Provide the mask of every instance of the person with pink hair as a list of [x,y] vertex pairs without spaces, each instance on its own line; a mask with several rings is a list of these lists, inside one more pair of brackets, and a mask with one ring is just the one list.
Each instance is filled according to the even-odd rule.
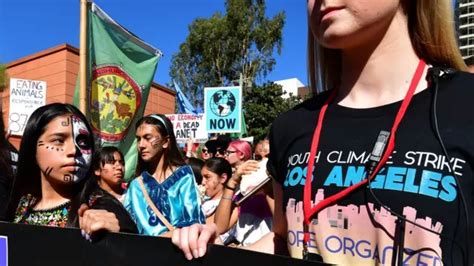
[[240,165],[251,158],[252,153],[252,149],[250,144],[248,142],[241,140],[233,140],[229,145],[226,151],[225,152],[225,160],[226,158],[234,169],[235,169]]

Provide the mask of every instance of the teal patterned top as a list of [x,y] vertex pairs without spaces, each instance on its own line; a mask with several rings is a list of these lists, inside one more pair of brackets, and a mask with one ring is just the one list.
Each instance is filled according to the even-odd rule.
[[33,208],[38,200],[31,195],[21,197],[17,210],[15,214],[14,223],[49,226],[56,227],[66,227],[68,220],[68,214],[70,210],[71,206],[71,202],[69,201],[58,206],[49,209],[39,210],[34,210]]

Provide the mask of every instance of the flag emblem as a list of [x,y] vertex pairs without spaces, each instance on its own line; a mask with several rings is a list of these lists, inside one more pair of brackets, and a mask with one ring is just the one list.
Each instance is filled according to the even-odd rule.
[[141,105],[142,91],[140,87],[120,66],[110,65],[105,66],[99,66],[93,69],[92,74],[92,79],[90,100],[91,106],[90,107],[92,127],[96,134],[99,134],[102,139],[111,142],[120,142],[126,134],[137,112],[137,108]]

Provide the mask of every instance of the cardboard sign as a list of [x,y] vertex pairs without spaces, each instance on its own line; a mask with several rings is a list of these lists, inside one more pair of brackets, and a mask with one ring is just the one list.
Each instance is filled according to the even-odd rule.
[[11,78],[10,81],[10,98],[9,119],[8,126],[11,134],[22,136],[28,120],[31,114],[38,108],[46,104],[46,82],[44,81],[31,80]]
[[215,87],[213,88],[204,88],[204,107],[206,119],[206,129],[208,133],[237,133],[241,132],[242,108],[242,91],[241,87]]
[[205,126],[204,114],[165,114],[172,122],[177,143],[186,143],[187,139],[192,139],[198,143],[203,143],[207,141],[208,135]]

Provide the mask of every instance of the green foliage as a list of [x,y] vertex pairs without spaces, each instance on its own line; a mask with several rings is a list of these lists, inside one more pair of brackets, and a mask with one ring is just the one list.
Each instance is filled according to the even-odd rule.
[[244,94],[245,101],[243,103],[247,125],[249,130],[248,133],[249,136],[254,136],[256,140],[262,140],[269,132],[270,126],[274,119],[280,114],[292,108],[302,102],[302,98],[291,95],[289,98],[285,99],[281,97],[282,93],[282,89],[280,85],[271,82],[258,86],[250,87]]
[[0,64],[0,92],[3,92],[7,85],[7,80],[8,78],[6,72],[6,65],[2,64]]
[[272,18],[267,18],[265,14],[265,0],[226,0],[226,14],[216,13],[210,18],[199,18],[193,21],[189,28],[189,34],[185,42],[180,45],[180,50],[177,54],[173,55],[170,75],[178,84],[194,106],[202,106],[204,87],[225,86],[237,83],[242,73],[244,83],[244,91],[248,89],[256,80],[265,78],[273,69],[276,62],[273,56],[274,52],[281,53],[282,45],[282,33],[285,17],[284,13],[280,12]]

